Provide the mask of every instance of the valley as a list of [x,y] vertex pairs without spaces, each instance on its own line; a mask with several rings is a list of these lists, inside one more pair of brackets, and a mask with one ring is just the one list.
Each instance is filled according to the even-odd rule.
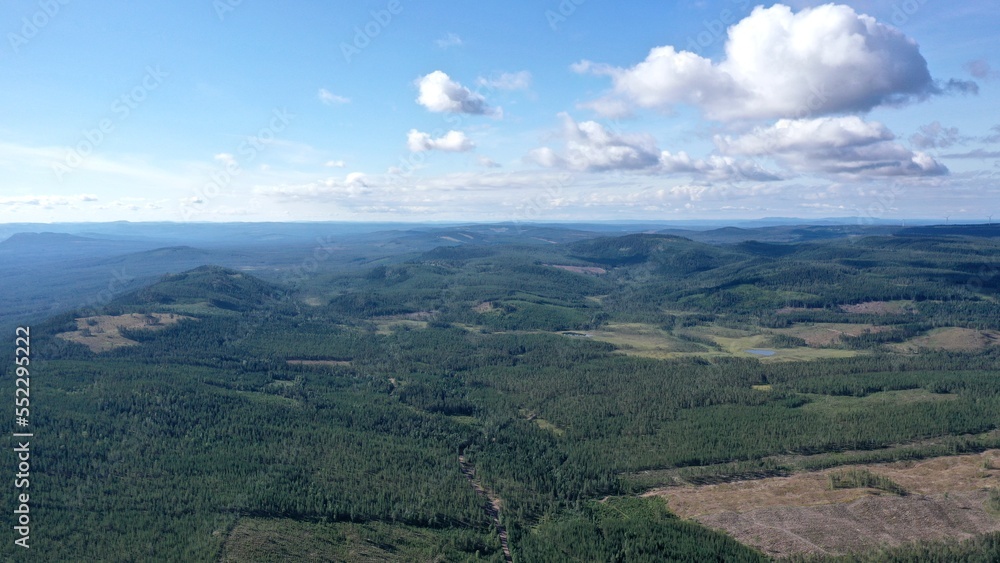
[[[814,560],[904,561],[915,553],[995,553],[1000,527],[1000,369],[998,279],[976,273],[1000,266],[1000,237],[941,232],[765,243],[708,243],[668,234],[525,228],[522,233],[477,226],[363,235],[370,243],[324,240],[350,249],[298,272],[291,253],[266,277],[255,254],[228,266],[162,261],[165,270],[141,287],[123,288],[101,304],[35,318],[32,329],[37,474],[38,538],[49,560],[104,559],[425,561],[690,560],[764,561],[787,557]],[[831,476],[862,469],[899,485],[905,496],[866,486],[830,490]]]

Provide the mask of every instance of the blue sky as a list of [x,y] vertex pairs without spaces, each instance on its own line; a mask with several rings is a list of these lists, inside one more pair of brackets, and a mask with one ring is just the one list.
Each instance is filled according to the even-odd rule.
[[918,0],[757,4],[747,1],[617,2],[578,0],[491,3],[382,1],[273,3],[256,0],[182,0],[168,3],[102,2],[96,6],[73,0],[13,0],[0,12],[0,222],[137,220],[141,221],[437,220],[488,221],[797,217],[930,218],[982,221],[1000,208],[1000,12],[994,2],[943,3]]

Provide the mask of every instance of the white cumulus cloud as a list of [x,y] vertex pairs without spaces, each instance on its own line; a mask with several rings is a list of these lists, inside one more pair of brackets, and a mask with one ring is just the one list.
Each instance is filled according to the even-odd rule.
[[452,130],[438,138],[432,138],[430,134],[413,129],[408,132],[407,141],[408,148],[412,152],[420,152],[432,150],[440,150],[450,152],[465,152],[473,149],[476,145],[469,139],[468,139],[464,132]]
[[70,196],[56,195],[29,195],[0,198],[0,206],[37,206],[48,209],[51,209],[57,206],[69,206],[79,203],[94,202],[98,201],[97,196],[92,194],[79,194]]
[[482,155],[477,158],[477,164],[484,168],[498,168],[502,166],[490,158]]
[[321,88],[318,93],[318,99],[323,103],[328,105],[339,104],[345,104],[351,101],[349,98],[335,94],[324,88]]
[[894,140],[896,136],[879,122],[867,122],[855,116],[808,119],[783,119],[768,127],[759,127],[740,137],[716,136],[715,143],[722,154],[752,156],[768,156],[796,172],[842,174],[854,176],[929,176],[947,174],[947,168],[925,153],[912,151]]
[[589,104],[593,109],[619,115],[634,107],[669,110],[679,103],[701,107],[708,118],[720,120],[814,116],[840,112],[865,111],[881,105],[893,105],[948,90],[972,92],[975,88],[939,87],[932,79],[916,42],[898,30],[843,5],[828,4],[793,12],[790,7],[778,4],[768,8],[757,6],[752,13],[729,29],[724,58],[718,62],[669,46],[654,47],[645,60],[627,69],[584,61],[573,65],[573,71],[609,76],[614,84],[610,94]]
[[763,169],[753,162],[737,160],[727,156],[712,155],[705,159],[693,159],[684,151],[674,154],[659,149],[654,138],[647,134],[616,133],[593,121],[577,122],[566,114],[559,114],[563,120],[562,135],[565,141],[564,151],[559,153],[549,147],[540,147],[530,152],[528,158],[543,166],[590,172],[618,170],[636,171],[657,174],[673,174],[684,173],[713,180],[752,180],[763,181],[778,180],[778,176]]
[[460,46],[464,43],[460,36],[454,33],[448,33],[443,37],[439,39],[435,40],[436,46],[440,48],[445,49],[452,47]]
[[758,127],[751,133],[735,138],[727,136],[715,136],[715,142],[724,153],[760,156],[773,153],[798,152],[858,146],[895,139],[893,133],[879,122],[867,122],[855,116],[807,119],[783,119],[768,127]]
[[559,115],[563,121],[562,134],[565,140],[565,151],[561,156],[548,147],[536,148],[529,156],[538,163],[544,166],[553,167],[557,166],[582,171],[628,170],[647,169],[657,164],[659,156],[655,141],[650,135],[640,134],[620,134],[609,131],[599,123],[592,121],[578,123],[564,113]]
[[494,108],[488,105],[484,97],[453,80],[444,72],[438,70],[421,77],[417,82],[420,94],[416,101],[429,110],[436,113],[460,113],[476,115],[502,115],[500,108]]
[[961,137],[957,128],[943,126],[938,120],[920,127],[918,132],[910,137],[910,142],[916,147],[921,149],[936,148],[947,148],[961,141]]
[[512,72],[504,72],[486,77],[481,77],[477,79],[477,84],[481,86],[493,89],[513,91],[516,90],[525,90],[530,88],[532,80],[532,74],[528,71]]

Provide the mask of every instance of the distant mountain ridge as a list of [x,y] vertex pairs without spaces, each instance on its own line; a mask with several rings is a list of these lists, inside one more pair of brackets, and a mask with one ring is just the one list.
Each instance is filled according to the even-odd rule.
[[0,246],[31,245],[50,245],[63,244],[84,243],[103,242],[98,239],[64,233],[52,232],[20,232],[12,235],[6,239],[0,242]]

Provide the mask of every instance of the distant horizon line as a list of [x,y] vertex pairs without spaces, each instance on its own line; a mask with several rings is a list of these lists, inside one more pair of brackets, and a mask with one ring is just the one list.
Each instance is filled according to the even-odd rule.
[[894,225],[910,222],[917,222],[927,225],[992,225],[992,220],[971,219],[967,217],[956,217],[954,221],[935,219],[924,217],[911,217],[895,219],[876,219],[858,216],[809,218],[801,217],[769,216],[756,218],[709,218],[687,219],[561,219],[526,221],[501,220],[497,221],[480,220],[279,220],[231,221],[187,221],[167,220],[133,221],[124,219],[97,221],[44,221],[0,222],[0,227],[26,225],[98,225],[121,224],[148,225],[164,224],[177,225],[221,225],[288,224],[303,225],[316,224],[383,225],[409,224],[416,225],[509,225],[584,224],[620,225],[635,224],[712,224],[766,222],[799,222],[809,224],[820,222],[855,226]]

